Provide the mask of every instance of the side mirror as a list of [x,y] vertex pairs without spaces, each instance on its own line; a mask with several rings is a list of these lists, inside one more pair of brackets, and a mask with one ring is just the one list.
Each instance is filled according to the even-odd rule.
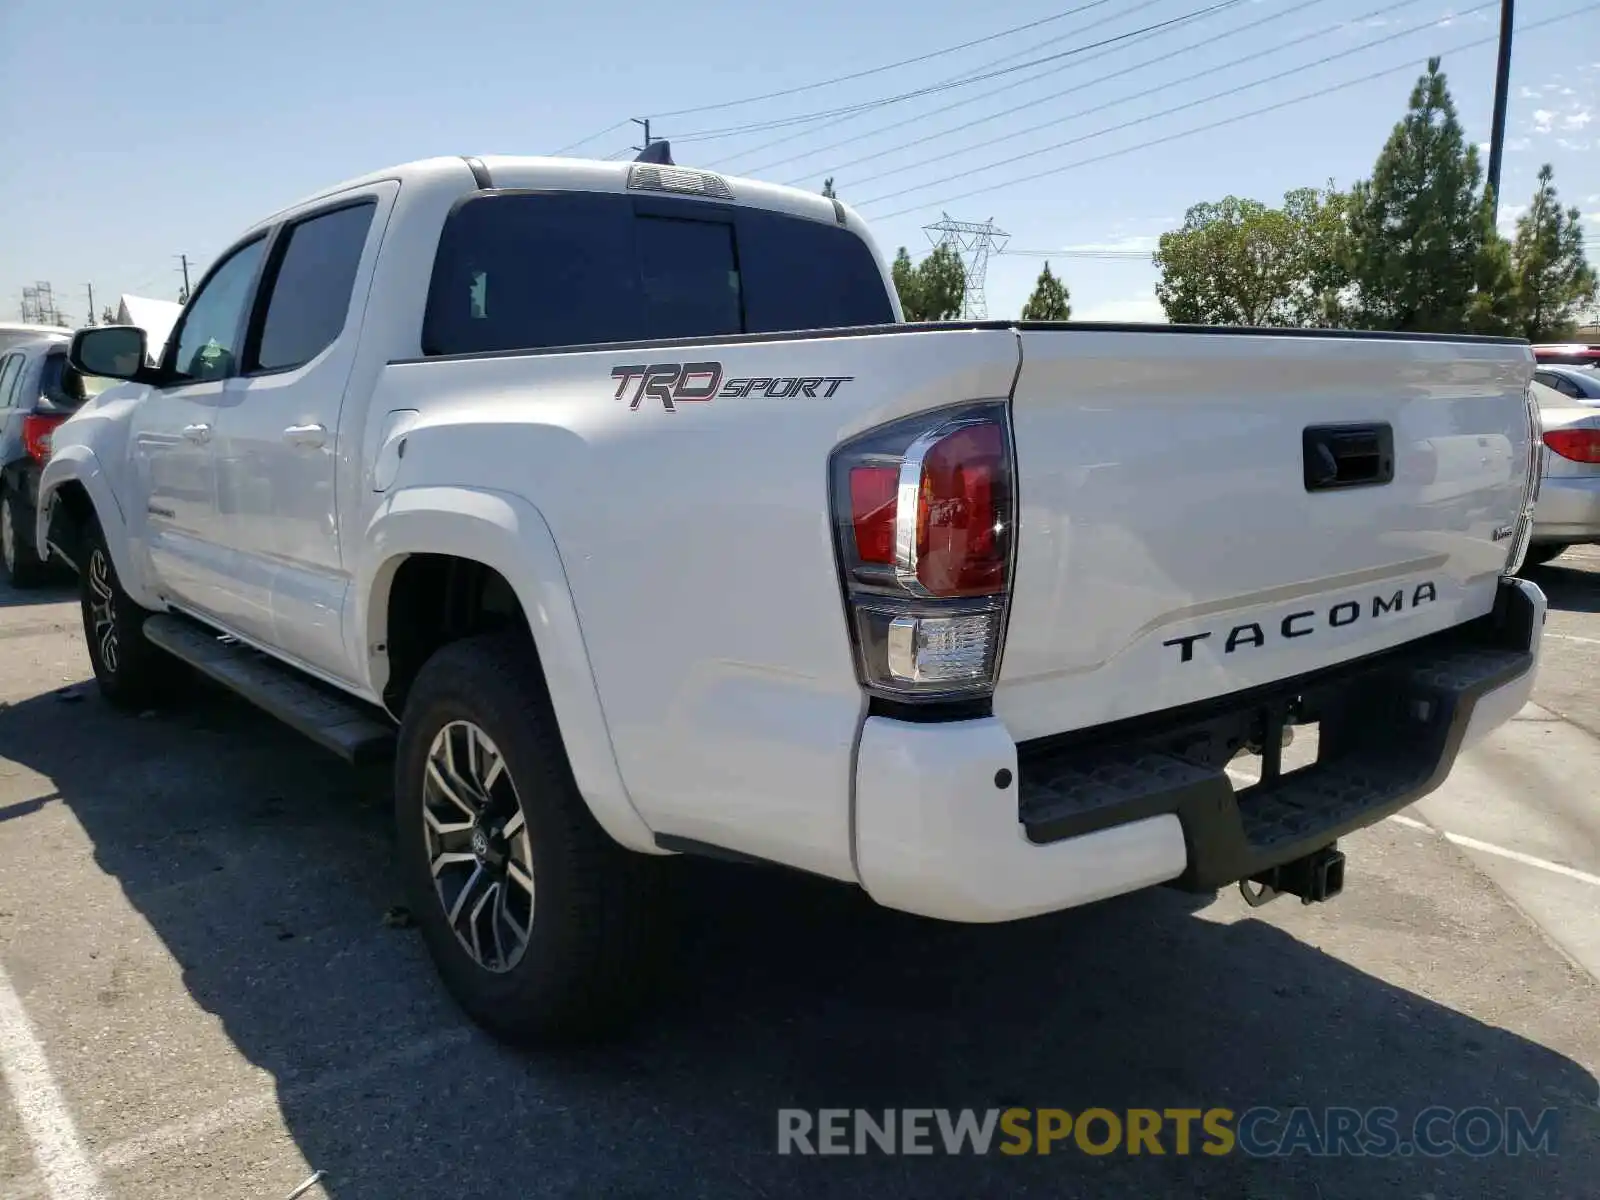
[[156,373],[146,365],[147,337],[144,329],[134,326],[102,326],[82,329],[74,334],[68,353],[68,364],[82,374],[119,380],[150,381]]

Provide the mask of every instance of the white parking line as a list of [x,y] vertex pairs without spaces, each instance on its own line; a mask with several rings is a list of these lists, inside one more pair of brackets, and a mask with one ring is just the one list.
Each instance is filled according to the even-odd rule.
[[1435,829],[1424,822],[1400,814],[1388,818],[1393,822],[1415,829],[1438,834],[1453,844],[1472,850],[1506,859],[1561,875],[1600,888],[1600,877],[1574,868],[1462,835]]
[[52,1200],[99,1200],[106,1194],[78,1134],[73,1119],[53,1078],[42,1047],[8,975],[0,965],[0,1068],[29,1141],[38,1167]]
[[1545,632],[1544,637],[1592,645],[1600,645],[1600,639],[1586,637],[1568,634],[1549,632]]

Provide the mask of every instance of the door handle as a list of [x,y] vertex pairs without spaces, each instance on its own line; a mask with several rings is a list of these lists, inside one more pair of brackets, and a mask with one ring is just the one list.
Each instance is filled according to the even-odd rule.
[[205,443],[210,440],[211,428],[210,424],[201,423],[183,426],[182,433],[183,437],[193,442],[200,443]]
[[327,428],[321,424],[306,424],[287,427],[283,432],[284,440],[293,446],[311,448],[318,448],[326,444]]

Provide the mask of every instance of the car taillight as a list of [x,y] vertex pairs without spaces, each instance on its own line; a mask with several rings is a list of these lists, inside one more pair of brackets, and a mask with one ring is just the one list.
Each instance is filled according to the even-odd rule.
[[1513,576],[1521,569],[1532,534],[1534,510],[1540,492],[1543,472],[1541,440],[1543,433],[1542,412],[1531,381],[1524,389],[1524,401],[1529,433],[1528,452],[1518,516],[1512,527],[1512,535],[1503,569],[1503,575]]
[[52,441],[54,430],[67,418],[57,415],[36,415],[30,414],[23,419],[23,441],[25,452],[41,464],[45,463],[49,458],[52,450]]
[[1544,434],[1543,443],[1552,451],[1563,458],[1581,463],[1600,464],[1600,429],[1579,428],[1551,431]]
[[895,699],[923,701],[972,697],[993,690],[1009,594],[1015,509],[1011,439],[1005,403],[986,403],[921,415],[868,432],[839,448],[832,457],[832,480],[837,552],[861,681],[871,693]]

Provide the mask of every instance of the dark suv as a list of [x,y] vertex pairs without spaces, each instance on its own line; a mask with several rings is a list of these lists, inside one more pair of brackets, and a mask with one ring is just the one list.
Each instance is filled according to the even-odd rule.
[[110,386],[113,381],[82,375],[66,363],[70,335],[46,335],[8,346],[0,355],[0,552],[5,580],[19,589],[46,583],[54,574],[40,558],[35,542],[35,510],[39,473],[49,454],[53,431],[87,399]]

